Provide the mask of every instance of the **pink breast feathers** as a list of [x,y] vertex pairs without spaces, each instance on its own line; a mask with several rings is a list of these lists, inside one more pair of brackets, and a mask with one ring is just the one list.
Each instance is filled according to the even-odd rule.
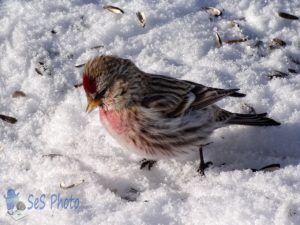
[[125,112],[107,111],[106,111],[102,108],[100,108],[100,118],[102,122],[103,123],[107,126],[109,126],[106,128],[110,129],[118,134],[122,134],[127,133],[130,129],[130,120],[129,122]]

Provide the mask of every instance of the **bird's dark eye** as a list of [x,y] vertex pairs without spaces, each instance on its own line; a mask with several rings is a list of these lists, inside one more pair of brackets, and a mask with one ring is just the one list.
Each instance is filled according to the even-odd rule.
[[103,98],[105,93],[106,93],[106,89],[103,90],[95,95],[95,99],[99,99]]

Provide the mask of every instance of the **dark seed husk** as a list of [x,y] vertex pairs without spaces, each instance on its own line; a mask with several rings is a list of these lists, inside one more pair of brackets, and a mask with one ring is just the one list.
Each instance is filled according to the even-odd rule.
[[269,165],[268,165],[259,169],[250,169],[254,172],[260,171],[267,172],[272,172],[276,170],[280,169],[281,165],[280,167],[280,164],[271,164]]
[[146,23],[146,18],[144,13],[142,12],[137,12],[136,14],[138,19],[140,22],[143,28],[145,27]]
[[42,76],[43,76],[43,73],[37,68],[35,68],[36,73]]
[[52,159],[56,157],[60,157],[64,155],[61,154],[53,153],[48,154],[42,155],[42,157],[48,157]]
[[240,38],[242,39],[237,39],[229,40],[223,41],[228,44],[240,43],[248,41],[247,40],[247,38]]
[[72,185],[67,185],[67,186],[62,183],[60,183],[60,188],[65,190],[68,189],[75,187],[85,182],[85,180],[81,180],[80,182],[71,184]]
[[298,72],[295,70],[290,68],[287,70],[291,73],[297,74],[299,71]]
[[246,18],[244,17],[239,17],[241,18],[238,18],[235,20],[246,21]]
[[283,18],[291,20],[297,20],[300,18],[294,15],[289,14],[284,12],[278,12],[278,15]]
[[74,87],[77,88],[81,87],[83,84],[84,83],[78,83],[80,84],[75,84]]
[[77,65],[74,66],[77,68],[79,68],[84,66],[85,64],[84,62],[83,64]]
[[280,71],[274,70],[270,75],[266,75],[271,79],[276,78],[285,78],[289,75],[288,74]]
[[124,11],[121,9],[117,7],[111,5],[107,5],[102,8],[105,9],[113,13],[120,14],[124,14]]
[[103,48],[105,46],[103,45],[98,45],[90,48],[92,49],[96,49]]
[[17,122],[17,119],[12,117],[0,114],[0,119],[1,119],[6,122],[13,124]]
[[15,91],[12,96],[13,98],[22,97],[26,97],[26,94],[24,92],[20,91]]
[[274,38],[269,44],[269,48],[272,49],[277,49],[283,47],[287,46],[286,45],[286,42],[278,38]]

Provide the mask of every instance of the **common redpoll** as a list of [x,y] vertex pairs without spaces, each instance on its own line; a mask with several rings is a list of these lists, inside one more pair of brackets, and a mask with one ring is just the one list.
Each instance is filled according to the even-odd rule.
[[245,97],[243,93],[236,92],[240,89],[221,89],[208,87],[193,82],[160,75],[150,74],[142,71],[130,60],[113,56],[103,55],[92,59],[85,64],[83,75],[83,84],[88,103],[87,111],[91,112],[94,108],[99,107],[101,121],[110,134],[124,147],[149,159],[143,162],[142,167],[148,165],[150,169],[155,160],[181,156],[196,150],[200,151],[200,165],[198,170],[203,174],[205,166],[203,159],[202,146],[207,143],[207,139],[215,129],[233,124],[261,126],[276,126],[281,124],[266,117],[267,113],[259,114],[244,114],[232,113],[218,107],[214,103],[227,96],[238,97]]

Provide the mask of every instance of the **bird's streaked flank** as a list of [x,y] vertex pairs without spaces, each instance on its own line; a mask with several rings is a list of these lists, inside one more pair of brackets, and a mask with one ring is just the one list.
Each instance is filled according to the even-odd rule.
[[87,111],[89,112],[98,107],[100,108],[100,117],[103,124],[112,136],[123,146],[150,160],[143,161],[142,167],[146,166],[150,169],[155,160],[182,156],[196,150],[200,151],[200,162],[199,171],[202,175],[206,166],[203,159],[202,146],[207,143],[207,139],[215,129],[233,124],[261,126],[276,126],[281,124],[271,119],[266,117],[267,113],[257,114],[244,114],[232,113],[218,107],[214,103],[227,96],[244,98],[245,94],[239,93],[239,89],[221,89],[208,87],[189,81],[181,80],[165,76],[146,73],[141,70],[130,60],[108,55],[103,55],[92,59],[85,64],[83,75],[83,84],[88,102]]

